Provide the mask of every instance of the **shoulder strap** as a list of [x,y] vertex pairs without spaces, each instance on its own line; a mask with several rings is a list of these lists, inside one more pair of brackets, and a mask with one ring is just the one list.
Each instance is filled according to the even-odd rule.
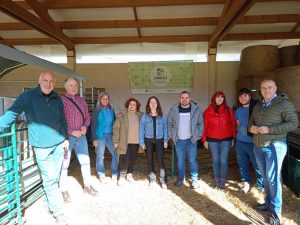
[[77,108],[80,113],[82,117],[84,123],[84,115],[82,111],[78,105],[74,100],[70,98],[65,95],[63,96],[66,97],[69,101],[73,103],[73,105]]

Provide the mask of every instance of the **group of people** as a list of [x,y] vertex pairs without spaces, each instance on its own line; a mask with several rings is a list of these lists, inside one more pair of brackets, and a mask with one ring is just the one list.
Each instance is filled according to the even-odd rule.
[[249,169],[249,161],[253,165],[257,178],[257,189],[265,189],[265,203],[257,205],[256,209],[262,211],[271,211],[269,222],[274,225],[280,223],[281,218],[282,196],[281,179],[280,175],[282,163],[287,150],[286,137],[287,133],[297,128],[298,124],[298,119],[295,108],[285,95],[276,93],[277,89],[274,80],[264,80],[261,84],[262,99],[258,101],[251,100],[251,90],[243,88],[238,92],[239,108],[235,111],[227,106],[225,94],[219,91],[214,94],[208,107],[203,112],[201,107],[192,100],[189,92],[185,91],[180,93],[179,102],[172,106],[167,116],[163,115],[163,111],[159,99],[151,95],[146,104],[145,113],[140,112],[141,103],[136,98],[129,98],[124,105],[126,110],[116,117],[115,112],[110,102],[110,95],[106,92],[102,92],[91,118],[85,100],[77,95],[79,85],[74,77],[66,78],[65,85],[66,92],[63,96],[59,96],[53,91],[56,80],[52,72],[42,72],[39,78],[38,86],[21,94],[7,112],[0,119],[0,131],[9,126],[21,112],[25,111],[30,137],[30,143],[34,150],[43,181],[43,185],[49,209],[59,224],[67,224],[63,208],[63,201],[70,202],[72,197],[68,194],[67,175],[72,151],[74,150],[80,164],[84,187],[83,192],[92,196],[97,196],[97,190],[91,185],[91,177],[90,160],[86,135],[88,127],[91,127],[92,139],[96,152],[96,170],[101,183],[107,183],[104,162],[105,149],[107,148],[112,156],[111,167],[112,181],[121,186],[126,182],[134,181],[133,172],[139,149],[146,151],[149,182],[150,187],[157,182],[153,159],[156,152],[159,168],[159,180],[162,188],[167,188],[167,183],[164,159],[164,152],[168,145],[169,138],[173,140],[176,150],[178,174],[175,186],[180,187],[185,181],[186,167],[185,169],[186,155],[189,161],[191,181],[191,187],[195,189],[199,188],[198,177],[197,140],[201,140],[205,148],[211,150],[214,177],[213,182],[213,188],[225,189],[230,149],[236,144],[236,152],[241,178],[243,185],[242,190],[246,193],[250,190],[251,184]]

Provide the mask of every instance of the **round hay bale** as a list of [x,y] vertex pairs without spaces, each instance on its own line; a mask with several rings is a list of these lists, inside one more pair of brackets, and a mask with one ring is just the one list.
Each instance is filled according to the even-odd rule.
[[297,66],[281,68],[276,71],[277,78],[277,82],[278,90],[281,92],[286,93],[291,101],[295,104],[297,111],[300,111],[300,97],[299,99],[300,93],[300,65],[297,65]]
[[260,85],[262,81],[266,79],[270,79],[276,81],[276,72],[261,72],[263,73],[259,73],[253,74],[253,86],[254,86],[256,90],[260,90]]
[[280,64],[280,68],[288,67],[290,66],[294,66],[300,64],[300,45],[294,45],[292,46],[288,46],[280,48],[279,50]]
[[250,88],[248,89],[252,88],[253,78],[251,77],[244,77],[240,78],[236,81],[237,89],[244,88]]
[[240,77],[237,81],[237,87],[241,88],[244,87],[251,89],[260,90],[260,83],[265,79],[271,79],[275,81],[276,81],[276,77],[277,77],[275,72],[262,72],[258,73],[251,74],[248,76]]
[[268,45],[260,45],[256,46],[250,46],[242,50],[241,56],[239,74],[240,72],[240,77],[246,77],[244,76],[254,75],[258,73],[265,72],[275,71],[279,66],[279,51],[277,47],[278,46]]

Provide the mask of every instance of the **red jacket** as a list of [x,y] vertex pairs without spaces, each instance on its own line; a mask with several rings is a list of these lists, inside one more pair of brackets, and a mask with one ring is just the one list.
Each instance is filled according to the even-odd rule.
[[235,119],[233,110],[223,105],[219,108],[219,113],[216,113],[212,105],[209,105],[207,109],[204,112],[204,129],[203,134],[201,139],[204,143],[205,142],[207,137],[223,140],[222,139],[233,137],[234,139],[236,136],[236,121]]

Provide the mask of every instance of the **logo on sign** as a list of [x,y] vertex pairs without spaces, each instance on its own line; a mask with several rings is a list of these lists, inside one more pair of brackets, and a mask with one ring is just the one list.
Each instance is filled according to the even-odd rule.
[[156,86],[164,86],[168,84],[170,80],[171,76],[169,69],[165,67],[161,66],[160,67],[156,67],[151,71],[150,78],[152,83]]

